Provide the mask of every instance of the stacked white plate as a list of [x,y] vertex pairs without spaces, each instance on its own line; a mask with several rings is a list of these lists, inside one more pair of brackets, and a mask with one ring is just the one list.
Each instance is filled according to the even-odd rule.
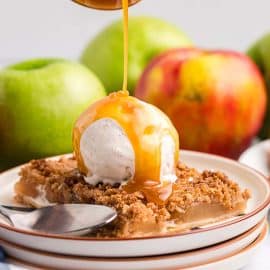
[[269,177],[270,173],[270,139],[262,141],[259,143],[255,144],[244,152],[242,154],[239,159],[240,162],[249,166],[253,168],[262,173],[268,177]]
[[[72,237],[25,231],[15,228],[0,220],[0,244],[14,262],[22,264],[29,264],[56,269],[74,269],[100,270],[113,269],[117,270],[142,269],[188,269],[198,270],[207,269],[232,270],[241,268],[248,263],[253,254],[266,238],[268,226],[265,219],[270,203],[270,184],[264,175],[246,166],[232,160],[212,155],[188,151],[181,151],[181,160],[186,164],[199,170],[208,169],[222,171],[242,187],[250,190],[252,196],[248,203],[246,214],[220,223],[213,224],[187,232],[168,236],[156,237],[147,237],[131,239],[98,239],[86,237]],[[0,204],[13,204],[13,187],[18,178],[19,167],[0,174]]]

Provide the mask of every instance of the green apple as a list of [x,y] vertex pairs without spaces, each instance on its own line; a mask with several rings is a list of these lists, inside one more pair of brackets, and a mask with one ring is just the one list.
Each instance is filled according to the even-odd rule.
[[[181,47],[187,47],[191,46],[191,41],[183,32],[176,27],[162,20],[150,17],[131,17],[129,20],[129,55],[128,88],[132,94],[141,73],[152,58],[164,51],[170,48]],[[121,19],[106,28],[100,33],[88,44],[81,57],[81,61],[99,76],[105,86],[108,93],[122,89],[123,71],[123,24]]]
[[71,137],[73,125],[78,116],[92,103],[106,94],[103,85],[89,69],[78,63],[60,59],[37,59],[15,64],[0,71],[0,168],[4,169],[11,166],[25,162],[31,159],[65,153],[72,151],[72,139]]
[[[268,33],[260,39],[253,44],[250,48],[247,53],[255,62],[259,68],[263,75],[267,88],[267,93],[269,102],[270,100],[270,33]],[[264,121],[264,124],[260,132],[259,136],[264,139],[266,138],[270,138],[270,103],[268,102],[266,114]]]

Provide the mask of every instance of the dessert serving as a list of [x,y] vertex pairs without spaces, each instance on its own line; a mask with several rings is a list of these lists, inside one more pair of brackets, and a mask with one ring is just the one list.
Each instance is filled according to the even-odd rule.
[[117,237],[121,238],[159,235],[183,231],[243,214],[250,195],[247,190],[241,190],[239,186],[221,172],[204,171],[201,173],[179,162],[179,137],[177,131],[168,117],[156,107],[129,95],[127,90],[128,52],[128,0],[122,0],[124,24],[124,42],[123,91],[115,92],[91,105],[79,118],[75,124],[73,131],[73,141],[74,157],[63,157],[58,160],[34,160],[22,168],[19,181],[15,185],[15,198],[17,202],[36,207],[41,207],[51,203],[86,203],[106,205],[116,209],[118,216],[113,222],[93,232],[94,237]]
[[[0,73],[0,115],[3,119],[0,131],[3,135],[2,144],[6,150],[0,158],[0,167],[23,164],[0,173],[0,245],[9,261],[9,256],[23,262],[28,262],[38,269],[118,270],[189,269],[234,269],[243,268],[267,236],[267,216],[270,204],[270,183],[267,177],[253,169],[255,159],[253,154],[249,167],[235,160],[247,146],[261,125],[266,103],[265,86],[258,68],[244,55],[230,50],[204,50],[191,46],[191,42],[183,32],[173,25],[157,18],[141,16],[128,19],[129,6],[143,5],[144,1],[136,0],[72,0],[69,4],[76,3],[78,9],[122,10],[123,21],[114,22],[92,38],[78,60],[86,66],[60,59],[36,59],[10,66]],[[261,159],[266,165],[266,157],[270,158],[270,154],[265,151]],[[131,44],[129,48],[129,33]]]
[[206,171],[200,172],[186,166],[179,161],[179,137],[177,131],[168,117],[156,107],[129,95],[127,90],[128,50],[128,0],[123,0],[124,28],[124,71],[123,91],[115,92],[91,105],[79,118],[75,124],[73,131],[73,141],[74,157],[63,157],[57,160],[47,159],[32,161],[21,169],[19,181],[15,185],[15,198],[17,202],[36,207],[41,207],[53,203],[85,203],[105,205],[114,208],[117,212],[118,216],[112,223],[96,230],[93,235],[99,237],[117,237],[122,238],[161,235],[184,231],[239,215],[244,214],[247,201],[251,194],[246,190],[241,190],[239,186],[221,172]]
[[170,121],[163,113],[153,106],[128,95],[126,91],[120,91],[98,101],[82,114],[75,124],[73,138],[75,157],[63,157],[58,160],[35,160],[24,166],[20,173],[20,178],[15,187],[16,194],[15,201],[28,205],[39,207],[52,203],[85,203],[100,204],[112,207],[117,210],[118,216],[114,222],[96,231],[94,235],[101,237],[135,237],[165,234],[183,231],[243,214],[250,195],[247,190],[241,190],[239,186],[221,172],[205,171],[199,172],[180,163],[178,155],[178,135]]

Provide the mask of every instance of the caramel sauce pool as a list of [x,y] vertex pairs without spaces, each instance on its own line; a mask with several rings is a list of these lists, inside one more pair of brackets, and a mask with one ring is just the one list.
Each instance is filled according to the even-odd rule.
[[123,85],[122,90],[127,91],[128,83],[128,0],[122,0],[123,14],[123,34],[124,32],[123,39],[124,44],[123,61]]

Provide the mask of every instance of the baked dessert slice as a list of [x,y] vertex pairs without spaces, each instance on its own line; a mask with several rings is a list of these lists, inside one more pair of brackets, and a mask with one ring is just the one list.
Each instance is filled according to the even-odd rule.
[[109,225],[95,232],[94,235],[98,237],[134,237],[155,235],[179,232],[219,221],[239,215],[244,214],[247,202],[250,196],[249,192],[246,190],[241,191],[240,187],[221,172],[205,171],[201,173],[180,163],[177,168],[177,180],[174,185],[172,194],[165,204],[160,205],[148,201],[142,192],[138,192],[128,193],[118,185],[113,185],[99,183],[94,186],[85,182],[84,177],[79,171],[76,162],[74,158],[62,158],[58,160],[33,160],[27,165],[23,167],[20,173],[20,178],[15,187],[15,200],[20,203],[36,207],[40,207],[52,203],[87,203],[100,204],[110,206],[116,209],[118,213],[117,219]]

